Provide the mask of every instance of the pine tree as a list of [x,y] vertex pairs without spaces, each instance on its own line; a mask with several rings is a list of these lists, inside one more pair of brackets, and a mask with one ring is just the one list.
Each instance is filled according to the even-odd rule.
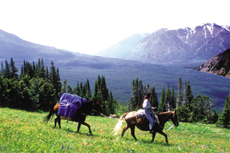
[[183,79],[179,78],[178,87],[177,101],[177,107],[181,105],[182,105],[182,99],[183,101],[182,96],[182,80]]
[[187,86],[187,82],[185,80],[184,87],[183,98],[182,105],[186,107],[187,105],[187,101],[188,103],[186,92]]
[[20,105],[20,109],[24,109],[24,110],[28,108],[27,102],[28,103],[30,103],[31,99],[30,90],[30,81],[31,79],[29,75],[27,73],[26,75],[22,75],[20,76],[19,87],[19,92],[18,92],[20,96],[20,100],[19,105]]
[[216,110],[214,110],[212,116],[212,124],[215,124],[218,120],[219,116]]
[[7,105],[7,98],[8,98],[6,94],[7,92],[7,85],[6,78],[5,80],[3,76],[0,71],[0,92],[1,90],[0,95],[0,106],[2,107],[6,107]]
[[57,68],[56,71],[56,85],[54,86],[56,93],[56,94],[59,100],[59,96],[61,95],[61,88],[62,86],[60,77],[59,68]]
[[55,91],[52,84],[48,82],[45,82],[44,80],[44,82],[40,88],[39,97],[39,105],[38,109],[45,111],[49,111],[49,110],[56,101],[55,92]]
[[41,63],[39,76],[44,79],[45,79],[45,68],[43,58],[41,58]]
[[22,65],[21,68],[20,78],[21,80],[21,78],[24,74],[23,67]]
[[99,80],[95,81],[94,92],[94,96],[93,97],[97,99],[97,100],[101,105],[101,106],[103,109],[104,110],[103,113],[106,113],[107,109],[106,111],[106,106],[103,96],[101,88],[102,83],[101,82],[101,77],[102,76],[98,75],[98,79]]
[[205,111],[203,97],[200,95],[199,94],[196,98],[197,102],[197,106],[198,112],[197,111],[198,121],[199,121],[203,120],[205,117]]
[[163,87],[161,94],[159,106],[158,112],[161,113],[159,112],[163,112],[167,111],[166,108],[165,95],[165,88]]
[[18,73],[17,75],[18,70],[15,66],[15,61],[14,63],[13,58],[11,58],[10,67],[10,71],[11,75],[10,73],[10,78],[13,78],[18,79]]
[[5,61],[5,65],[4,74],[4,78],[6,78],[10,79],[11,78],[10,67],[6,59]]
[[67,93],[73,94],[72,88],[68,83],[66,90]]
[[49,77],[49,73],[48,66],[46,66],[45,75],[45,81],[47,81],[47,83],[50,79]]
[[[192,110],[191,115],[189,121],[191,122],[195,121],[195,122],[199,121],[203,121],[204,120],[205,122],[209,122],[210,124],[211,120],[211,109],[213,106],[212,102],[211,104],[211,99],[209,97],[205,96],[197,95],[197,97],[193,99],[191,103],[192,103]],[[188,106],[187,108],[189,108]]]
[[77,86],[74,88],[73,93],[73,94],[78,95],[80,95],[80,87],[79,82],[77,82]]
[[53,61],[51,61],[50,74],[49,76],[51,84],[52,84],[56,92],[56,94],[55,94],[57,99],[59,99],[59,97],[61,93],[60,94],[61,90],[61,85],[59,73],[59,69],[56,70],[55,66],[54,65]]
[[93,97],[96,98],[98,95],[98,81],[95,81],[94,89],[94,93]]
[[211,108],[212,110],[213,104],[211,103],[211,99],[207,96],[203,96],[203,105],[205,118],[205,122],[207,123],[211,123],[212,121]]
[[100,87],[102,88],[100,88],[102,93],[103,99],[103,101],[106,101],[108,98],[108,93],[109,95],[108,90],[106,85],[106,81],[104,76],[102,75],[101,79],[100,83],[101,81]]
[[150,93],[150,91],[149,87],[150,87],[148,83],[144,88],[144,94],[142,95],[145,95],[149,93]]
[[37,111],[40,105],[40,88],[42,85],[44,83],[42,78],[36,77],[38,78],[33,78],[29,81],[30,85],[29,92],[30,98],[29,102],[28,100],[26,104],[24,104],[28,107],[25,109],[30,110],[35,110]]
[[131,95],[132,95],[130,102],[130,110],[135,110],[137,105],[137,98],[136,98],[138,95],[138,83],[137,85],[135,80],[133,80],[132,83],[132,91]]
[[168,83],[166,91],[166,96],[165,94],[166,98],[165,96],[166,110],[168,111],[172,111],[172,94],[169,88],[169,84]]
[[154,85],[151,89],[150,95],[151,94],[152,95],[150,100],[151,106],[159,108],[158,107],[158,101],[157,92],[155,90],[155,83]]
[[138,109],[141,109],[142,107],[143,102],[144,98],[144,91],[142,81],[141,79],[138,83],[139,85],[138,84],[139,88],[138,99]]
[[32,66],[33,76],[30,77],[36,77],[36,65],[34,61],[33,60]]
[[83,88],[83,84],[84,83],[80,82],[80,95],[78,96],[83,97],[84,97],[84,88],[83,90],[84,86]]
[[19,85],[19,81],[15,79],[11,79],[5,78],[7,85],[6,92],[7,98],[8,96],[7,100],[8,106],[6,107],[17,108],[19,106],[18,103],[19,97],[20,95],[18,93],[19,89],[17,88],[19,88],[18,83]]
[[88,78],[87,80],[84,86],[85,86],[86,91],[85,98],[90,99],[91,99],[92,95],[90,87],[90,84]]
[[67,81],[66,78],[63,82],[62,89],[61,88],[61,93],[67,93]]
[[[182,105],[178,106],[178,107],[177,111],[180,117],[180,120],[184,122],[188,122],[189,120],[193,121],[194,118],[194,122],[195,121],[199,120],[194,116],[192,117],[190,116],[192,111],[193,111],[192,104],[193,97],[190,84],[188,80],[188,84],[187,82],[185,82],[184,87],[184,93]],[[195,115],[194,113],[193,115]]]
[[190,112],[192,112],[192,104],[193,96],[190,83],[189,80],[186,88],[186,96],[187,98],[186,107],[188,107]]
[[174,89],[174,86],[172,86],[172,98],[171,96],[172,102],[172,108],[175,109],[176,107],[176,101]]
[[222,125],[226,128],[229,128],[230,126],[230,93],[227,98],[226,96],[226,98],[224,108],[222,112],[222,114],[220,118],[220,121]]
[[5,72],[4,74],[4,67],[2,61],[1,64],[1,71],[0,71],[2,76],[4,76]]
[[135,80],[133,80],[132,85],[132,94],[131,92],[132,96],[130,102],[130,106],[131,110],[134,110],[142,108],[142,104],[144,99],[144,91],[143,87],[142,80],[139,80],[138,78]]

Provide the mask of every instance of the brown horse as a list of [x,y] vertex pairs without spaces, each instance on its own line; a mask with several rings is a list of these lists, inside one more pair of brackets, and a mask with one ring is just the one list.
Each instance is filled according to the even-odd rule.
[[103,111],[102,110],[102,108],[99,102],[94,99],[93,100],[82,104],[81,108],[78,110],[72,119],[71,118],[57,115],[59,108],[59,103],[57,103],[50,109],[50,113],[45,117],[44,122],[45,120],[46,124],[55,113],[57,117],[55,119],[55,128],[56,126],[57,121],[59,125],[59,128],[61,128],[61,119],[73,121],[78,122],[78,127],[77,132],[79,132],[81,124],[82,124],[88,127],[90,135],[92,135],[92,132],[89,124],[85,122],[86,117],[87,113],[88,115],[92,110],[93,109],[99,112]]
[[[129,112],[122,115],[119,121],[115,127],[114,130],[115,134],[118,134],[119,130],[121,129],[122,123],[124,120],[124,118],[127,124],[123,129],[121,136],[122,138],[126,130],[130,128],[131,130],[131,134],[134,138],[136,141],[137,139],[135,136],[135,126],[141,130],[144,131],[150,131],[149,128],[149,123],[148,119],[144,116],[144,117],[138,119],[136,118],[137,114],[136,110],[132,112]],[[157,132],[165,136],[166,142],[168,145],[168,140],[167,135],[163,132],[164,126],[167,121],[171,120],[175,126],[178,126],[179,124],[177,116],[176,111],[171,111],[169,112],[163,112],[158,114],[158,118],[160,122],[160,124],[155,124],[155,126],[153,128],[154,132],[152,134],[152,141],[150,142],[154,142],[154,140],[156,133]]]

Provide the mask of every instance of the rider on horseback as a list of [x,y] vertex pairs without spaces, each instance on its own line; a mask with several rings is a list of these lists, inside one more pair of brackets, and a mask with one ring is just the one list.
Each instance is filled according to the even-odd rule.
[[[145,114],[147,118],[149,121],[149,125],[150,133],[151,133],[155,132],[153,131],[154,121],[151,115],[154,114],[152,115],[156,116],[154,112],[153,113],[153,108],[150,103],[151,93],[150,95],[149,93],[145,95],[143,105],[142,104],[144,111],[145,109]],[[158,118],[156,118],[157,122],[159,122]]]

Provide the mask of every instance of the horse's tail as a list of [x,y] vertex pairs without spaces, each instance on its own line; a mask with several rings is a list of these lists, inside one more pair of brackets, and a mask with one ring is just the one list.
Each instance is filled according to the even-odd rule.
[[53,105],[52,106],[48,115],[45,117],[44,122],[47,123],[48,123],[48,122],[53,115],[54,115],[55,107],[58,103],[57,103]]
[[128,113],[124,113],[120,118],[113,131],[114,135],[118,135],[120,133],[122,124],[125,118]]

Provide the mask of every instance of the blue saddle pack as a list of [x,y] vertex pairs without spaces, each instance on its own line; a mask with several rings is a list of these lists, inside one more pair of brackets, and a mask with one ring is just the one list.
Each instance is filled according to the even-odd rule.
[[68,93],[63,93],[60,97],[59,105],[60,103],[60,105],[57,115],[61,116],[70,117],[72,119],[74,116],[77,110],[81,108],[83,102],[84,103],[88,102],[88,100],[77,95],[73,95]]

